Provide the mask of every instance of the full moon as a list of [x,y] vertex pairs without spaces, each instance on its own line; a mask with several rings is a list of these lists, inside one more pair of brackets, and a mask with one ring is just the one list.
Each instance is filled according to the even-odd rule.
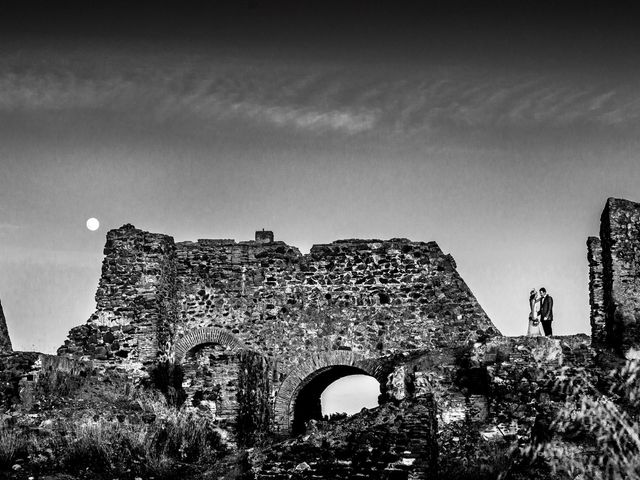
[[91,231],[95,231],[99,228],[100,224],[98,220],[98,219],[91,217],[93,218],[89,218],[86,222],[86,227]]

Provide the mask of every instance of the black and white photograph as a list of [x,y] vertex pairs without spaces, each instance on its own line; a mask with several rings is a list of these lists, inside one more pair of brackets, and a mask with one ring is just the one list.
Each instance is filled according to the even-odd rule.
[[422,4],[374,0],[271,0],[37,2],[0,0],[0,480],[640,480],[640,17],[629,5],[593,0],[425,0]]

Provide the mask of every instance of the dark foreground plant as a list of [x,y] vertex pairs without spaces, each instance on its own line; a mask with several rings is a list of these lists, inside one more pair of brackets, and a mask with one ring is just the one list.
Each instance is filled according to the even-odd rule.
[[640,480],[640,425],[638,415],[640,408],[640,360],[631,358],[621,369],[612,372],[609,379],[612,385],[605,394],[598,390],[585,371],[574,372],[570,375],[562,375],[555,384],[558,390],[566,395],[566,399],[550,426],[550,439],[538,442],[533,442],[522,449],[521,453],[533,461],[544,460],[554,472],[571,479],[581,476],[586,480]]
[[20,434],[19,432],[13,429],[1,426],[0,427],[0,468],[7,468],[12,466],[16,458],[17,458],[26,451],[26,445],[25,436]]
[[17,461],[36,473],[49,472],[82,473],[95,479],[101,476],[127,478],[140,475],[153,476],[157,479],[174,478],[179,474],[202,471],[212,467],[220,457],[227,452],[212,420],[191,411],[168,408],[166,404],[158,403],[152,405],[147,404],[143,407],[149,414],[152,409],[154,414],[147,417],[149,421],[129,422],[89,415],[65,421],[57,428],[44,433],[27,433],[21,430],[4,428],[0,429],[0,470],[7,470]]

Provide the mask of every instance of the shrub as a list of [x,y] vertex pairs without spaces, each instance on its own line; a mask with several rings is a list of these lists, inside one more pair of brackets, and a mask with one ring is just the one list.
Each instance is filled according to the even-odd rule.
[[180,364],[166,359],[158,361],[150,370],[149,373],[148,386],[160,390],[165,396],[169,405],[179,407],[183,404],[187,397],[182,387],[184,377],[184,373]]
[[116,473],[126,472],[131,466],[145,457],[145,429],[137,426],[99,419],[72,424],[69,432],[69,436],[65,439],[61,462],[63,466],[73,471],[89,470]]
[[446,432],[440,432],[438,446],[441,452],[438,462],[439,480],[494,480],[501,474],[508,471],[512,462],[509,446],[506,441],[493,440],[489,441],[482,439],[476,427],[471,422],[467,421],[449,425]]
[[10,467],[16,459],[19,456],[26,451],[26,444],[24,436],[19,431],[6,427],[0,426],[0,468]]
[[132,424],[100,419],[87,421],[73,425],[64,448],[62,465],[75,471],[86,470],[109,472],[115,474],[131,471],[139,473],[159,473],[183,469],[192,466],[204,467],[212,465],[225,451],[220,437],[211,421],[186,410],[178,411],[166,408],[163,412],[159,406],[154,405],[157,417],[151,424]]
[[220,457],[226,450],[215,427],[210,419],[197,414],[189,410],[173,411],[157,422],[149,432],[150,445],[152,449],[152,455],[162,455],[180,462],[196,462],[202,464],[210,464]]
[[0,428],[0,470],[10,468],[17,458],[28,459],[27,465],[23,465],[37,475],[46,472],[61,472],[78,474],[92,478],[126,478],[154,476],[158,480],[178,477],[190,472],[197,472],[213,467],[219,458],[227,452],[212,419],[203,417],[188,409],[177,410],[167,406],[163,396],[142,395],[138,398],[139,408],[133,416],[121,421],[95,415],[89,410],[79,411],[77,415],[59,422],[55,429],[42,431],[32,434],[24,433],[19,429]]
[[634,359],[629,361],[621,368],[612,372],[609,378],[611,386],[604,395],[592,382],[587,372],[581,371],[560,377],[556,383],[557,389],[566,395],[566,400],[559,410],[550,426],[551,438],[529,444],[520,452],[533,460],[542,459],[559,475],[571,478],[581,475],[586,479],[603,480],[640,480],[640,426],[638,415],[640,408],[640,360]]

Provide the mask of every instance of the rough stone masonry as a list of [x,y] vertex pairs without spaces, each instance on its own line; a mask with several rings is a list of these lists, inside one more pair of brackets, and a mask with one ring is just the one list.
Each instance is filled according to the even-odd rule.
[[590,271],[590,296],[592,337],[594,345],[611,347],[623,355],[631,348],[640,345],[640,204],[623,199],[609,198],[602,213],[599,237],[590,237],[587,242]]
[[314,397],[303,411],[318,414],[317,390],[350,373],[365,373],[387,382],[374,360],[406,350],[451,348],[500,335],[456,270],[455,261],[434,242],[412,242],[406,239],[376,240],[343,240],[313,247],[308,255],[302,255],[297,248],[273,239],[272,232],[257,232],[255,241],[209,240],[176,243],[167,235],[149,233],[127,225],[108,233],[101,277],[96,295],[97,309],[86,324],[73,329],[58,354],[101,361],[108,367],[139,373],[165,355],[183,364],[186,375],[184,386],[191,399],[207,397],[217,401],[216,414],[230,420],[237,414],[237,383],[240,353],[248,350],[264,356],[273,364],[272,383],[274,431],[289,432],[306,419],[295,406],[297,400]]
[[8,353],[12,352],[12,346],[8,331],[4,314],[1,302],[0,303],[0,354],[4,353]]

